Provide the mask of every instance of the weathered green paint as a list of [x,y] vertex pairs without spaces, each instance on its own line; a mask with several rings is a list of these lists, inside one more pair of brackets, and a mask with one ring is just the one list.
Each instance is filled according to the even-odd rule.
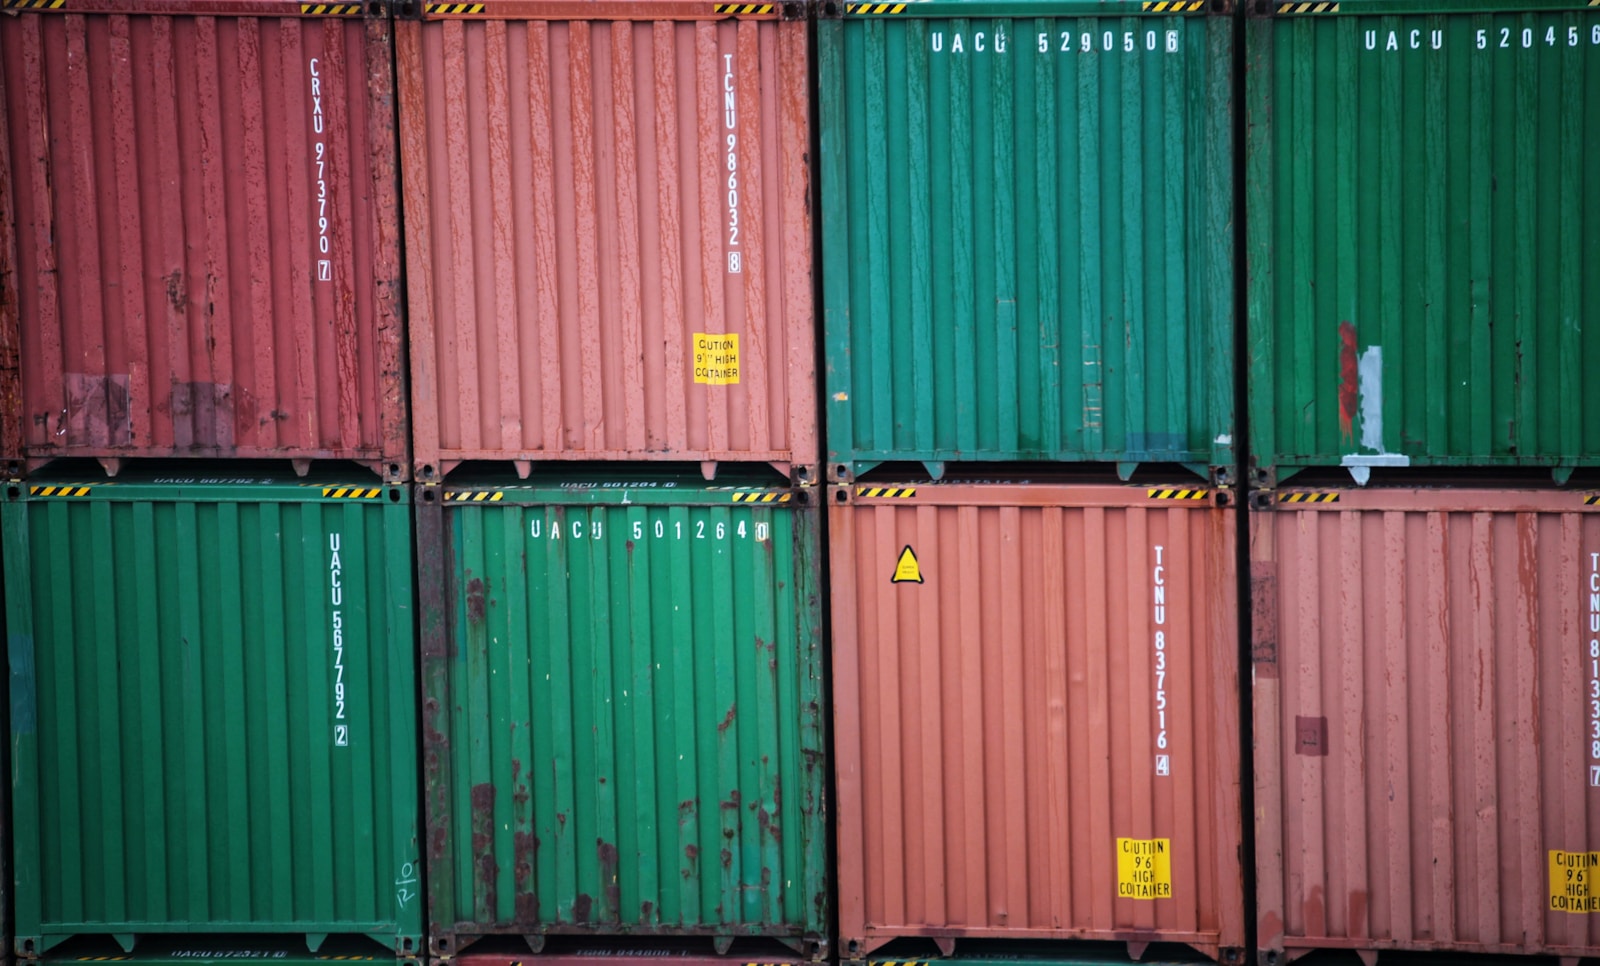
[[[1338,14],[1252,18],[1247,22],[1248,361],[1252,460],[1265,471],[1365,463],[1574,466],[1600,464],[1600,256],[1600,55],[1600,10],[1558,9],[1577,4],[1547,3],[1541,12],[1435,14],[1417,0],[1343,0]],[[1505,4],[1456,2],[1447,9],[1488,11]]]
[[884,460],[1172,461],[1225,467],[1232,463],[1232,28],[1227,17],[1139,15],[1140,3],[925,1],[897,15],[834,17],[817,21],[828,440],[832,479]]
[[399,952],[419,952],[422,917],[417,834],[418,792],[409,492],[363,484],[371,498],[334,498],[338,486],[264,481],[166,483],[130,478],[89,486],[54,479],[7,485],[0,508],[10,669],[17,952],[35,956],[72,935],[133,937],[148,933],[289,933],[314,948],[325,934],[366,934]]
[[781,937],[811,949],[824,942],[828,922],[824,793],[827,769],[822,735],[818,515],[814,491],[733,486],[726,465],[719,483],[657,475],[622,486],[581,481],[542,485],[421,487],[417,498],[420,558],[446,560],[438,581],[422,574],[425,769],[432,953],[453,953],[482,934],[598,933]]

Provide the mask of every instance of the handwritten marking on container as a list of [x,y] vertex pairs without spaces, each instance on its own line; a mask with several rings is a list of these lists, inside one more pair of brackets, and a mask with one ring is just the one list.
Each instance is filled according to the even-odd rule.
[[1145,839],[1117,838],[1118,897],[1141,900],[1172,899],[1170,848],[1170,839]]
[[1590,742],[1589,787],[1600,787],[1600,553],[1591,553],[1588,580],[1588,623],[1589,637],[1587,646],[1590,672],[1587,685],[1588,731]]
[[737,112],[735,74],[732,64],[734,54],[724,54],[725,70],[723,81],[726,146],[728,228],[728,274],[742,273],[742,253],[739,249],[739,220]]
[[1154,661],[1155,677],[1155,705],[1157,720],[1155,769],[1158,776],[1171,776],[1170,756],[1165,753],[1169,743],[1169,738],[1166,719],[1167,695],[1165,681],[1168,671],[1167,663],[1165,569],[1162,558],[1165,546],[1155,545],[1155,565],[1152,573],[1153,587]]
[[901,552],[891,579],[892,584],[907,583],[924,584],[924,579],[920,571],[920,566],[917,558],[912,548],[907,544]]
[[343,680],[344,669],[343,656],[345,649],[343,637],[342,604],[342,564],[340,556],[341,535],[337,532],[329,534],[329,586],[331,609],[331,635],[333,654],[334,688],[334,746],[345,747],[349,745],[349,728],[346,719],[346,689]]
[[402,908],[406,908],[410,902],[419,895],[419,878],[416,864],[412,862],[407,862],[402,865],[399,874],[395,880],[397,904]]
[[1552,849],[1549,853],[1549,911],[1587,914],[1600,911],[1600,889],[1596,888],[1596,873],[1600,863],[1600,852],[1567,852]]
[[740,383],[740,359],[739,338],[738,334],[723,334],[693,333],[693,370],[695,383],[711,385],[728,385]]
[[325,129],[325,118],[322,106],[322,91],[319,58],[311,58],[309,62],[312,106],[311,120],[315,140],[313,146],[315,170],[315,184],[314,207],[318,231],[317,244],[316,281],[321,282],[331,281],[331,270],[327,181],[326,177],[327,149],[323,137]]

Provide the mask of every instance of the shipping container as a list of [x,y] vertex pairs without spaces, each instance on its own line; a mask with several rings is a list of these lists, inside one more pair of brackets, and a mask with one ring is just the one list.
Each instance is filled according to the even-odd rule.
[[1600,10],[1582,0],[1339,0],[1333,3],[1256,1],[1246,22],[1248,343],[1252,447],[1258,482],[1269,487],[1300,466],[1349,466],[1361,483],[1372,466],[1463,465],[1550,466],[1564,479],[1574,466],[1600,464],[1600,418],[1600,384],[1587,376],[1600,365],[1600,276],[1588,269],[1600,259],[1600,195],[1584,188],[1600,179]]
[[[664,946],[658,940],[642,945],[635,943],[597,945],[593,943],[562,946],[557,949],[554,943],[538,956],[538,966],[636,966],[642,959],[657,966],[801,966],[807,961],[785,947],[769,945],[744,948],[726,955],[713,953],[711,947],[698,945]],[[460,966],[527,966],[529,959],[524,945],[523,950],[486,952],[477,947],[455,960]]]
[[1600,846],[1600,630],[1600,494],[1553,490],[1369,489],[1286,489],[1252,496],[1250,540],[1259,941],[1263,966],[1319,949],[1356,950],[1370,964],[1381,950],[1556,955],[1566,962],[1600,953],[1600,894],[1594,871]]
[[423,3],[423,20],[396,23],[417,480],[437,481],[462,460],[509,460],[525,477],[536,460],[700,460],[709,479],[718,461],[768,461],[802,482],[813,482],[818,458],[811,258],[808,39],[802,4],[658,0],[510,0],[487,4]]
[[23,471],[56,457],[96,457],[114,473],[122,458],[163,456],[268,458],[360,460],[392,480],[409,470],[399,295],[399,224],[390,31],[383,3],[305,3],[282,0],[58,0],[0,17],[0,108],[6,141],[0,149],[0,188],[15,219],[0,223],[0,454]]
[[406,489],[340,480],[287,480],[254,473],[246,462],[212,475],[181,462],[169,473],[132,468],[114,480],[71,477],[6,484],[0,507],[10,671],[16,954],[33,958],[74,937],[114,938],[125,952],[139,952],[145,935],[284,933],[315,953],[327,934],[367,935],[401,956],[420,954],[422,914],[418,821],[420,806],[412,595],[410,494]]
[[933,937],[948,955],[957,938],[1068,939],[1118,941],[1137,959],[1151,942],[1183,943],[1224,962],[1241,962],[1245,940],[1242,878],[1235,512],[1230,491],[1174,486],[953,483],[829,486],[840,956],[862,958],[896,937]]
[[[273,966],[333,966],[386,962],[392,966],[397,962],[393,954],[374,949],[370,943],[330,937],[316,952],[308,952],[303,942],[296,945],[281,941],[281,937],[267,937],[246,934],[179,937],[157,937],[140,942],[133,953],[125,953],[116,943],[99,940],[75,940],[59,947],[42,960],[23,961],[29,966],[59,966],[113,962],[121,966],[236,966],[241,963],[269,963]],[[420,966],[420,961],[399,960],[401,966]]]
[[484,935],[523,936],[536,951],[550,934],[704,936],[725,949],[734,937],[776,937],[808,957],[827,954],[826,753],[821,712],[819,511],[814,488],[773,486],[774,473],[711,487],[698,477],[665,472],[624,477],[582,475],[522,484],[513,477],[418,489],[430,952],[450,956]]
[[830,2],[817,26],[829,478],[842,482],[884,460],[923,460],[936,477],[948,460],[1166,461],[1231,471],[1233,421],[1232,30],[1228,0],[1161,0],[1140,4],[1075,0],[922,0],[914,3]]

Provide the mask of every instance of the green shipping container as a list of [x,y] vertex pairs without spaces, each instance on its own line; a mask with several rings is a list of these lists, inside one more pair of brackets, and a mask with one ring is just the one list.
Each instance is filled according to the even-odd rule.
[[1600,202],[1600,10],[1583,0],[1340,0],[1334,3],[1270,3],[1252,8],[1246,31],[1249,397],[1252,455],[1258,481],[1268,486],[1303,466],[1349,466],[1359,482],[1373,465],[1555,466],[1560,480],[1576,465],[1600,465]]
[[824,953],[828,917],[824,789],[828,771],[821,717],[818,499],[814,490],[739,486],[726,467],[715,487],[694,476],[657,475],[620,482],[585,480],[417,488],[423,654],[425,780],[431,952],[453,955],[484,934],[520,934],[537,950],[548,934],[707,936],[725,945],[740,936],[775,936],[808,953]]
[[422,912],[417,833],[419,805],[409,492],[403,488],[250,478],[246,473],[208,480],[185,467],[180,478],[123,474],[110,481],[43,480],[6,484],[0,507],[10,674],[17,953],[36,957],[70,937],[110,936],[132,951],[143,933],[297,934],[313,952],[328,934],[368,935],[402,955],[420,952]]
[[842,482],[884,460],[922,460],[937,477],[949,460],[1162,461],[1231,469],[1233,424],[1232,25],[1226,0],[1076,2],[1072,0],[921,0],[889,3],[826,3],[817,25],[829,478]]

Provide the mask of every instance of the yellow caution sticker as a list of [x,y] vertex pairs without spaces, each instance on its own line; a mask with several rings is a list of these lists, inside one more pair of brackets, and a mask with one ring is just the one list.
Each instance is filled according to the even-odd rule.
[[1118,897],[1142,900],[1172,899],[1170,849],[1170,839],[1145,839],[1117,838]]
[[1567,852],[1552,849],[1549,853],[1549,911],[1586,914],[1600,911],[1600,890],[1596,884],[1596,875],[1600,870],[1600,852]]
[[740,359],[739,336],[734,334],[693,333],[693,370],[695,383],[711,385],[728,385],[740,383]]
[[912,548],[907,544],[899,556],[891,582],[895,584],[902,583],[912,583],[921,584],[925,582],[920,570],[920,565]]

